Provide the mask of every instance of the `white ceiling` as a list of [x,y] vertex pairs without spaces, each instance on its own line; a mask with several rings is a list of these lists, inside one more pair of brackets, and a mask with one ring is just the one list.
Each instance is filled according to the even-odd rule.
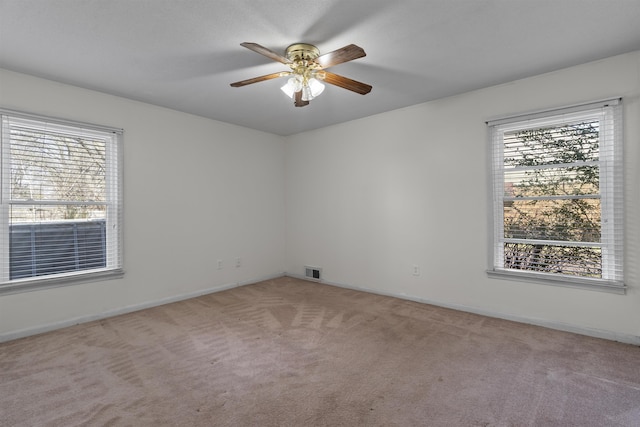
[[[0,0],[0,67],[281,135],[293,134],[619,54],[640,49],[640,0],[70,0]],[[323,54],[354,42],[368,52],[366,57],[330,68],[332,72],[373,85],[372,93],[363,96],[331,85],[307,107],[297,108],[279,89],[286,79],[277,79],[233,89],[229,83],[287,69],[287,67],[240,46],[242,42],[255,42],[281,54],[290,43],[303,42],[315,44]]]

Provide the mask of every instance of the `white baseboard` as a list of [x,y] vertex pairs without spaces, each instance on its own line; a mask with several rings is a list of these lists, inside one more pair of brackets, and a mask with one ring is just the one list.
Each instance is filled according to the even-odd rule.
[[[403,299],[426,304],[497,318],[528,324],[599,338],[640,346],[640,336],[637,336],[590,328],[565,323],[525,317],[520,315],[500,313],[468,306],[453,304],[396,293],[376,290],[368,288],[323,280],[312,282]],[[297,274],[287,273],[277,273],[245,281],[226,284],[170,297],[107,311],[96,314],[88,315],[0,334],[0,342],[4,342],[51,331],[74,325],[102,319],[167,304],[221,291],[286,276],[309,281],[306,277]]]
[[95,314],[83,316],[23,329],[0,334],[0,343],[12,340],[47,332],[79,324],[102,319],[158,306],[180,301],[251,284],[284,276],[284,273],[277,273],[265,276],[249,280],[225,284],[192,292],[177,295],[161,299],[128,306]]
[[[368,288],[323,280],[312,282],[366,292],[386,296],[452,309],[521,323],[534,325],[567,332],[599,338],[640,346],[640,336],[618,333],[610,331],[584,327],[566,323],[526,317],[513,314],[495,312],[478,308],[456,304],[449,303],[390,292],[376,290]],[[286,276],[309,281],[306,277],[297,274],[285,273]]]

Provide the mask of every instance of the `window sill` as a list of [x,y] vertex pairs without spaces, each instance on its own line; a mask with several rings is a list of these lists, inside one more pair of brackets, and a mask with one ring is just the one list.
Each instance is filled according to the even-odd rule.
[[531,272],[494,269],[496,270],[487,270],[487,275],[491,278],[535,283],[554,286],[567,287],[618,294],[622,295],[626,294],[626,285],[620,282],[616,282],[598,279],[571,277],[564,276],[560,277],[556,275],[545,273],[537,273]]
[[41,277],[17,280],[0,285],[0,296],[41,290],[46,289],[68,286],[91,282],[110,280],[122,278],[125,272],[121,269],[114,269],[112,270],[102,270],[89,273],[67,274],[58,275],[54,277],[44,278]]

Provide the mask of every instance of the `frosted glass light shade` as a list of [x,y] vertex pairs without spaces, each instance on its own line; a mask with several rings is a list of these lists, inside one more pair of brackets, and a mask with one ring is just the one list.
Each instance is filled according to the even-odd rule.
[[319,96],[323,91],[325,87],[320,81],[314,78],[310,78],[312,79],[309,79],[308,84],[312,96],[315,97]]
[[281,87],[281,89],[288,97],[293,98],[296,91],[301,89],[296,88],[300,87],[300,83],[295,77],[291,77],[293,78],[288,79],[287,83]]
[[302,101],[309,101],[321,94],[324,90],[324,86],[321,82],[314,78],[309,79],[307,83],[303,85],[300,76],[289,78],[286,84],[281,87],[281,90],[289,97],[293,99],[297,91],[302,91]]

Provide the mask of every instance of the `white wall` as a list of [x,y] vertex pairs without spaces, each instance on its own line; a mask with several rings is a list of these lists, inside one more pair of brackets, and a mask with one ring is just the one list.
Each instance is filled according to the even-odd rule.
[[[640,51],[601,61],[285,138],[15,73],[0,70],[0,107],[125,128],[125,278],[0,297],[0,341],[66,324],[280,274],[302,275],[305,263],[322,267],[325,281],[385,293],[632,342],[640,342]],[[624,96],[626,151],[627,295],[620,295],[487,278],[487,149],[485,120],[499,116],[618,96]],[[232,260],[241,255],[243,268],[235,269]],[[419,265],[422,275],[412,276],[412,265]],[[216,270],[215,259],[224,259],[224,269]]]
[[[124,128],[125,256],[125,279],[77,285],[0,297],[0,340],[117,312],[169,299],[282,274],[284,270],[284,141],[280,137],[99,93],[7,71],[0,70],[0,107],[116,127]],[[242,257],[241,269],[234,268],[235,257]],[[216,269],[216,259],[223,259],[223,270]]]
[[[640,343],[640,51],[502,85],[472,92],[290,137],[286,151],[287,183],[287,272],[302,276],[304,264],[322,267],[325,281],[489,314]],[[627,294],[623,295],[488,278],[486,274],[488,254],[488,191],[487,132],[485,121],[496,117],[619,96],[624,96],[625,119],[626,215],[626,282],[629,287]],[[413,264],[421,268],[421,276],[412,276]]]

